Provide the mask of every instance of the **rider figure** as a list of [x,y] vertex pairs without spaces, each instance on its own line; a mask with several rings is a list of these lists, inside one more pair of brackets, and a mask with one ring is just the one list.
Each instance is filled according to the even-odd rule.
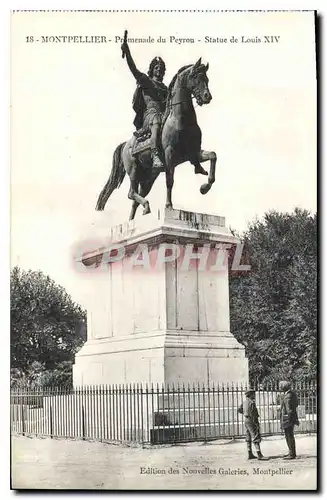
[[159,156],[160,140],[160,134],[162,115],[165,109],[166,101],[168,90],[166,86],[162,81],[165,73],[165,63],[160,57],[156,57],[151,61],[147,75],[141,72],[137,69],[132,57],[126,40],[121,46],[123,54],[125,54],[129,68],[137,82],[137,88],[134,94],[133,101],[133,108],[136,113],[134,124],[137,130],[144,129],[142,130],[150,129],[151,133],[151,151],[153,166],[156,168],[163,168],[164,166]]

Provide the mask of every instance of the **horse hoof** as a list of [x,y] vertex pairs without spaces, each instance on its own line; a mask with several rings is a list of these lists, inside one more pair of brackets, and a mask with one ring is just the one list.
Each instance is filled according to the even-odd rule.
[[166,203],[165,208],[169,209],[170,210],[174,209],[173,208],[172,204],[168,203]]
[[197,167],[194,169],[194,173],[197,174],[208,175],[208,172],[204,169],[201,167]]
[[200,193],[204,195],[205,194],[210,190],[211,186],[211,184],[203,184],[200,188]]
[[145,215],[151,213],[151,210],[149,205],[147,205],[144,209],[143,211],[143,215]]

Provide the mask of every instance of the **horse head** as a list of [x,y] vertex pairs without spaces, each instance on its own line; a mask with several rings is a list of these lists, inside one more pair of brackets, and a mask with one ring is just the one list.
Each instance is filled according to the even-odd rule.
[[208,62],[206,65],[202,63],[201,58],[192,66],[191,66],[187,80],[187,84],[189,89],[194,96],[198,105],[202,106],[203,104],[207,104],[211,101],[212,97],[208,85],[208,80],[207,73],[209,66]]

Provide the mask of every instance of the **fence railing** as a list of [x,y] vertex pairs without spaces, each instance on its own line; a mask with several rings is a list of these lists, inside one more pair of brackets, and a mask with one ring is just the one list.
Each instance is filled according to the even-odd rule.
[[[206,441],[222,438],[237,438],[245,435],[243,416],[237,410],[245,396],[246,387],[238,385],[221,385],[209,387],[191,386],[164,387],[143,385],[118,385],[116,386],[95,386],[70,389],[64,388],[17,388],[11,390],[11,428],[13,433],[41,436],[87,439],[111,442],[128,443],[174,443],[186,441],[202,440]],[[276,387],[256,388],[256,402],[260,417],[261,435],[270,435],[280,433],[279,413],[281,393]],[[294,388],[298,398],[298,413],[300,426],[295,427],[295,432],[306,433],[317,431],[317,392],[315,384],[298,384]]]

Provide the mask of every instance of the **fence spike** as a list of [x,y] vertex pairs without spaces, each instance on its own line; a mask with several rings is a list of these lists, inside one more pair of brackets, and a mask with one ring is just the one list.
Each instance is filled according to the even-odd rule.
[[[64,385],[62,386],[44,386],[32,385],[11,388],[11,405],[20,405],[18,412],[11,410],[11,424],[14,432],[23,433],[28,433],[32,428],[32,432],[37,434],[44,431],[46,427],[38,426],[34,427],[33,418],[33,412],[29,412],[28,405],[34,403],[34,397],[42,397],[62,395],[80,394],[85,397],[85,396],[97,394],[102,391],[114,390],[115,394],[124,392],[127,390],[131,391],[130,397],[126,403],[126,418],[124,409],[119,411],[120,402],[118,397],[116,398],[119,412],[108,413],[109,419],[109,425],[114,431],[115,435],[111,434],[110,439],[126,440],[126,435],[120,431],[122,425],[130,421],[133,411],[132,406],[137,399],[136,394],[145,389],[147,394],[149,390],[149,385],[146,381],[145,386],[140,381],[135,384],[116,384],[113,386],[103,385],[77,385],[73,387]],[[185,424],[185,411],[189,419],[194,418],[194,424],[195,428],[201,424],[195,420],[196,413],[209,394],[215,390],[215,383],[211,383],[206,386],[203,384],[204,389],[200,389],[200,384],[198,381],[196,389],[194,381],[192,381],[194,397],[193,402],[191,396],[187,401],[187,407],[185,397],[176,400],[176,403],[165,397],[170,396],[171,390],[175,391],[175,386],[161,384],[161,392],[157,391],[156,395],[159,396],[163,395],[163,408],[168,408],[168,414],[172,408],[171,404],[174,404],[174,409],[178,408],[179,418],[183,417],[183,411]],[[315,432],[315,426],[317,398],[316,387],[313,380],[301,380],[293,385],[297,392],[298,391],[301,404],[305,404],[310,421],[307,425],[311,425],[309,432],[311,431]],[[52,437],[63,436],[62,432],[66,433],[66,418],[67,412],[70,415],[64,400],[58,405],[58,401],[50,399],[46,404],[49,409],[49,427],[46,432],[50,433]],[[249,386],[243,382],[236,382],[232,381],[231,383],[217,383],[218,398],[208,399],[208,403],[205,403],[205,410],[207,414],[209,425],[211,421],[211,408],[220,408],[221,404],[234,407],[236,403],[235,399],[230,400],[228,390],[230,387],[234,390],[238,391],[242,394],[245,389]],[[78,403],[82,406],[75,409],[74,419],[77,423],[72,426],[68,432],[71,433],[71,437],[81,438],[81,430],[84,426],[83,436],[86,440],[89,436],[89,422],[88,405],[90,401],[84,399]],[[276,405],[280,391],[273,391],[274,395],[269,393],[272,389],[276,387],[276,381],[267,379],[266,383],[259,387],[260,391],[260,400],[266,411],[270,416],[270,407]],[[133,432],[127,439],[133,441],[144,440],[144,434],[142,430],[137,430],[140,423],[142,429],[143,415],[142,411],[145,410],[148,430],[151,419],[151,413],[155,414],[154,404],[155,402],[152,397],[152,401],[148,402],[143,406],[141,400],[141,412],[138,417],[139,421],[135,425]],[[233,412],[228,411],[227,416],[218,414],[217,437],[228,437],[230,432],[235,432],[236,425],[239,433],[238,422],[231,420]],[[275,429],[266,428],[267,414],[264,413],[262,422],[263,428],[263,432],[273,433]],[[97,409],[91,405],[93,418],[98,422],[97,418]],[[186,383],[178,384],[178,391],[182,390],[185,395]],[[228,425],[228,430],[221,431],[221,423]],[[103,439],[103,434],[95,432],[96,436],[95,439]],[[20,427],[16,427],[17,414],[21,421]],[[227,399],[220,400],[219,396],[226,395],[227,390]],[[190,391],[191,385],[189,381],[187,383],[187,390]],[[155,388],[153,382],[151,385],[152,395]],[[107,403],[105,407],[101,407],[104,412],[107,407]],[[150,433],[146,439],[151,440]],[[163,426],[174,424],[167,424],[164,421]],[[177,432],[176,439],[180,438]],[[106,415],[102,414],[101,420]],[[64,427],[60,428],[63,421]],[[157,387],[159,390],[159,384],[157,383]],[[92,430],[91,435],[95,434]],[[204,390],[202,399],[202,390]],[[239,400],[237,397],[237,404]],[[84,407],[84,400],[86,403]],[[125,423],[124,418],[127,419]]]

